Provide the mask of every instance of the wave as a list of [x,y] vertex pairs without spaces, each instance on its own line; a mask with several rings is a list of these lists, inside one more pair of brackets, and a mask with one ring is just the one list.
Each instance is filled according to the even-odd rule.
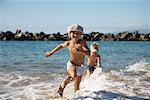
[[111,71],[108,73],[104,73],[102,72],[98,69],[92,74],[90,78],[82,82],[80,91],[73,97],[73,100],[80,99],[91,99],[89,100],[101,99],[110,100],[115,99],[119,100],[122,99],[126,99],[141,100],[150,98],[150,91],[148,87],[150,87],[149,77],[150,73],[150,64],[146,63],[141,61],[142,62],[138,62],[132,65],[127,66],[125,70],[117,72],[118,71]]
[[[150,64],[143,61],[141,61],[134,64],[127,66],[126,65],[126,69],[118,71],[103,72],[100,68],[97,68],[92,75],[88,78],[85,76],[83,76],[80,86],[80,90],[76,92],[76,94],[73,93],[73,83],[69,84],[66,88],[64,92],[64,97],[61,99],[67,100],[65,99],[77,100],[81,100],[85,99],[90,100],[100,100],[98,99],[105,100],[110,100],[114,99],[118,100],[123,99],[141,100],[150,98],[150,89],[149,91],[150,83]],[[0,72],[0,99],[3,100],[9,99],[16,100],[56,100],[60,99],[59,95],[57,93],[58,86],[65,76],[66,75],[60,73],[59,75],[53,74],[53,80],[48,80],[49,76],[42,76],[38,75],[33,77],[34,76],[27,76],[23,75],[20,73],[10,73]]]

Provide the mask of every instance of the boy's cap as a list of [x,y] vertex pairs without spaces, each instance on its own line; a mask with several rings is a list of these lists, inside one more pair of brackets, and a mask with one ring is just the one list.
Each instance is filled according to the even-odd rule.
[[70,26],[67,28],[67,30],[68,34],[73,31],[80,32],[83,34],[84,32],[83,31],[83,27],[77,24],[75,24]]

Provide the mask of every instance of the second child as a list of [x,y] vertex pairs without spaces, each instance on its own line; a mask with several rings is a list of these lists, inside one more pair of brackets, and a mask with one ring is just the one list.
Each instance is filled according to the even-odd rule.
[[90,52],[90,56],[88,56],[88,66],[87,75],[89,78],[92,73],[93,73],[96,68],[96,67],[100,67],[101,65],[101,57],[98,53],[98,51],[99,45],[97,43],[93,43],[92,45],[91,43]]

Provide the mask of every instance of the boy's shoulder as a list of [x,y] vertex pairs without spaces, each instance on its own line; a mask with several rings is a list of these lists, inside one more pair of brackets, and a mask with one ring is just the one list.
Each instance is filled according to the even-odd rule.
[[70,43],[70,40],[66,41],[63,43]]
[[86,43],[86,41],[82,39],[79,39],[79,43],[83,45],[87,44]]
[[66,41],[61,45],[64,47],[68,47],[70,43],[70,41]]

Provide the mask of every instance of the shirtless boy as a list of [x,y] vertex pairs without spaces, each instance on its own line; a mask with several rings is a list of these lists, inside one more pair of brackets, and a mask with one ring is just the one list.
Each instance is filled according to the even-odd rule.
[[95,43],[91,44],[91,46],[90,51],[91,49],[90,54],[90,56],[88,58],[88,66],[87,75],[89,78],[91,73],[92,74],[96,68],[96,67],[100,67],[101,65],[101,58],[99,54],[98,55],[98,51],[99,45],[96,43]]
[[79,91],[79,87],[83,72],[83,68],[82,66],[84,63],[84,59],[86,55],[89,55],[89,50],[86,43],[82,38],[81,40],[81,37],[83,33],[83,28],[81,26],[77,25],[73,25],[69,27],[68,26],[67,32],[68,30],[68,34],[70,38],[70,40],[60,44],[55,48],[49,52],[46,52],[48,53],[44,56],[48,57],[50,56],[57,51],[58,51],[63,48],[68,48],[70,56],[70,60],[67,63],[67,71],[69,75],[67,77],[62,83],[59,88],[58,92],[62,98],[63,95],[63,92],[67,84],[71,82],[72,81],[74,81],[74,91],[75,93],[78,89]]

